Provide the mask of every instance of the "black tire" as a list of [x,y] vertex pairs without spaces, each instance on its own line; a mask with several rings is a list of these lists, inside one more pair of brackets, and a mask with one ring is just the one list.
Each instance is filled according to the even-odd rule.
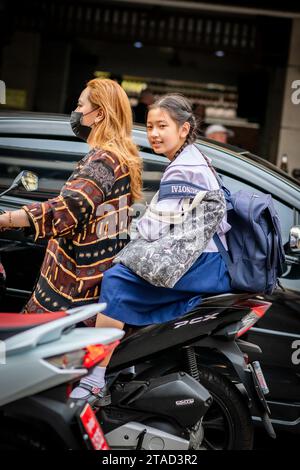
[[249,410],[245,401],[233,383],[226,378],[212,370],[203,367],[199,368],[200,382],[209,391],[214,401],[203,419],[204,437],[201,448],[212,450],[251,450],[253,447],[254,429]]

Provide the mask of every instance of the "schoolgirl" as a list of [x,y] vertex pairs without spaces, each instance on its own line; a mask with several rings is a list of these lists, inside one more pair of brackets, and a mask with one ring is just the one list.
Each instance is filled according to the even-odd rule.
[[[172,288],[157,287],[149,283],[122,264],[117,264],[104,273],[99,301],[107,303],[107,307],[104,313],[98,315],[96,326],[124,328],[124,324],[135,325],[145,325],[170,321],[187,313],[200,303],[203,295],[229,292],[231,290],[228,270],[212,238],[203,252],[192,266]],[[177,94],[170,94],[162,97],[150,106],[147,118],[147,135],[151,146],[155,153],[164,155],[171,161],[163,175],[160,186],[162,197],[157,204],[157,210],[180,211],[187,195],[177,191],[178,197],[170,193],[170,187],[177,185],[180,190],[183,186],[201,190],[218,190],[219,186],[215,175],[210,167],[210,160],[202,154],[194,143],[197,129],[196,121],[188,100]],[[93,373],[82,381],[72,394],[74,398],[92,398],[93,390],[98,390],[97,397],[103,397],[105,369],[110,359],[109,355],[99,367],[95,368]],[[170,228],[167,223],[162,223],[148,218],[147,214],[138,221],[137,228],[140,236],[149,241],[159,239]],[[225,213],[216,231],[227,249],[225,233],[230,229]]]

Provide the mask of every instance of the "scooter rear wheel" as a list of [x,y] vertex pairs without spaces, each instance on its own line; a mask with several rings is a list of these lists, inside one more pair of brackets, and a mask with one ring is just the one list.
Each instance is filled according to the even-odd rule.
[[249,410],[244,400],[233,383],[221,375],[210,369],[199,367],[200,383],[209,391],[213,398],[213,403],[204,417],[202,424],[204,431],[204,439],[198,448],[210,450],[251,450],[253,447],[254,429]]

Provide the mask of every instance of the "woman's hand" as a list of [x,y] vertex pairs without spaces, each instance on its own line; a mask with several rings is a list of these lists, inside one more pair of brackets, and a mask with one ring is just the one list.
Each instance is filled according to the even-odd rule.
[[0,215],[0,231],[3,231],[16,228],[29,227],[30,223],[27,215],[24,209],[5,213]]
[[4,231],[8,229],[9,227],[9,215],[8,213],[4,213],[0,215],[0,231]]

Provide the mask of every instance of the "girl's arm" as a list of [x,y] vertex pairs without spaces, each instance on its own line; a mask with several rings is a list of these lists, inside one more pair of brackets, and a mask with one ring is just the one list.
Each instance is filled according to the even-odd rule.
[[[194,188],[198,187],[198,190],[203,189],[207,189],[207,185],[203,175],[203,171],[200,164],[197,166],[189,165],[175,166],[170,166],[163,175],[160,186],[160,193],[164,184],[168,184],[167,190],[169,192],[173,185],[172,183],[180,183],[175,189],[180,190],[180,186],[191,186]],[[137,223],[137,228],[140,235],[145,239],[151,241],[159,239],[170,230],[170,223],[155,220],[149,217],[148,218],[146,213]],[[183,203],[185,199],[180,193],[175,192],[169,196],[171,197],[165,197],[157,203],[156,209],[162,211],[179,212],[182,208]]]

